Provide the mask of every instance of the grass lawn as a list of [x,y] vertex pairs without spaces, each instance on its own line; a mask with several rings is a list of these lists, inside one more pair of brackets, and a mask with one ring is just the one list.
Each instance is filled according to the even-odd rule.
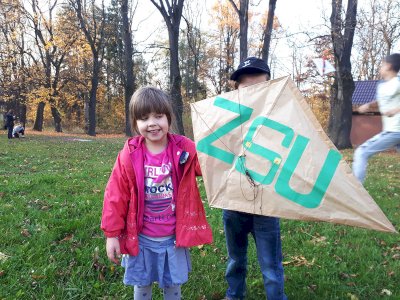
[[[27,138],[8,142],[4,131],[0,138],[0,299],[132,299],[132,288],[122,285],[123,269],[108,262],[105,252],[105,241],[99,228],[104,189],[114,161],[125,140],[123,137],[77,137],[93,141],[79,141],[68,135],[56,136],[52,134],[27,134]],[[289,299],[400,299],[400,235],[324,223],[281,220],[286,283],[285,290]],[[184,299],[222,299],[225,291],[224,273],[226,260],[226,251],[220,210],[206,206],[209,221],[213,229],[215,241],[213,245],[191,249],[193,268],[189,281],[182,289]],[[400,154],[380,154],[371,160],[366,188],[397,229],[400,230]],[[264,299],[263,284],[256,257],[254,244],[251,239],[249,252],[248,299]],[[155,288],[154,299],[162,299],[160,292]],[[345,158],[351,161],[352,151],[345,151]],[[205,200],[204,188],[202,192]]]

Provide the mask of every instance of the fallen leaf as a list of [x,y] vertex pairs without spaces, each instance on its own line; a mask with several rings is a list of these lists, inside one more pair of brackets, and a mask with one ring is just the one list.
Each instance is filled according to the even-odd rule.
[[316,236],[311,239],[311,243],[313,243],[315,245],[320,244],[325,245],[329,242],[325,241],[328,239],[324,236]]
[[352,286],[352,287],[356,286],[356,283],[354,282],[349,282],[345,284],[348,286]]
[[105,281],[105,277],[102,272],[99,272],[99,280],[101,281]]
[[392,259],[400,259],[400,254],[394,254],[392,257]]
[[71,234],[69,235],[68,235],[63,239],[58,242],[61,243],[71,240],[74,236],[75,235]]
[[341,272],[339,275],[341,279],[347,279],[351,276],[349,274]]
[[33,274],[32,273],[31,278],[36,280],[39,279],[43,279],[47,277],[43,275],[37,275]]
[[346,293],[348,294],[346,295],[350,297],[350,300],[359,300],[359,298],[355,295],[350,293]]
[[23,229],[21,232],[21,236],[22,235],[25,237],[30,237],[31,235],[27,229]]
[[342,258],[338,256],[336,254],[334,255],[333,256],[337,262],[341,262],[342,260]]
[[309,285],[308,287],[311,291],[315,291],[317,289],[317,285],[313,284]]
[[285,261],[281,264],[286,265],[292,265],[297,267],[298,266],[313,266],[314,264],[315,259],[314,259],[310,262],[303,256],[292,256],[289,258],[293,259],[289,261]]
[[11,257],[1,252],[0,253],[0,262],[2,262],[8,259],[9,258]]
[[381,295],[385,295],[390,296],[392,295],[392,292],[390,290],[386,289],[382,289],[381,294]]

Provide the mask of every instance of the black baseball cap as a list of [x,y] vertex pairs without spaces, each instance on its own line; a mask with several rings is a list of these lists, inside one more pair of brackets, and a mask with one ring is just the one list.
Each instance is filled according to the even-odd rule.
[[263,73],[268,74],[269,77],[270,75],[270,70],[266,62],[263,60],[259,58],[253,57],[249,57],[244,60],[244,61],[240,63],[236,71],[233,72],[230,77],[231,80],[237,81],[240,75],[247,74],[252,74]]

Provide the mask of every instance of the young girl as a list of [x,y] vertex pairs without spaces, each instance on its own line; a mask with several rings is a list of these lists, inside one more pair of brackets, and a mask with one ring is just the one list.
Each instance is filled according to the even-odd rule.
[[188,274],[191,269],[188,247],[211,243],[212,239],[211,229],[206,219],[195,177],[201,175],[194,143],[186,137],[169,133],[173,117],[169,97],[162,91],[153,87],[147,87],[137,90],[133,95],[129,106],[129,110],[132,130],[139,135],[128,139],[117,158],[105,191],[101,227],[107,237],[106,246],[108,259],[119,264],[118,257],[123,254],[122,265],[125,269],[124,284],[134,286],[134,300],[152,299],[152,283],[156,281],[163,290],[164,299],[181,299],[180,286],[188,280]]

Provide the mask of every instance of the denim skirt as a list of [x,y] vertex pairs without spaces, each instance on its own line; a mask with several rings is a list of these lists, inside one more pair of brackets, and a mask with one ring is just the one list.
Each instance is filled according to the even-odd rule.
[[137,256],[123,255],[121,265],[125,268],[125,272],[123,281],[125,285],[149,286],[156,281],[161,288],[184,284],[188,279],[188,275],[191,270],[190,254],[188,248],[175,247],[175,237],[162,241],[154,241],[139,235],[139,253]]

